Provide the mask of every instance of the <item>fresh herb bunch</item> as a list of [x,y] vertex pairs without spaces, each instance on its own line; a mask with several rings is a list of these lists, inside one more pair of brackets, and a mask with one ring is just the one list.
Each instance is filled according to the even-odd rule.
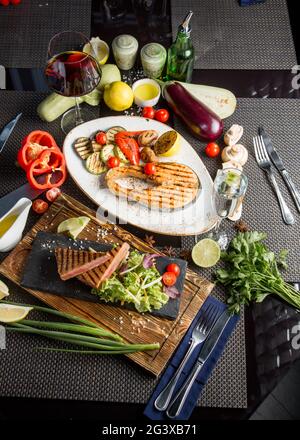
[[227,263],[225,269],[219,269],[216,273],[217,282],[227,287],[229,309],[231,313],[239,313],[242,305],[249,305],[250,302],[261,302],[270,294],[275,294],[295,308],[300,309],[300,293],[283,280],[279,268],[287,269],[286,259],[288,251],[283,249],[278,256],[271,252],[263,242],[268,235],[256,231],[252,232],[238,233],[231,242],[227,252],[222,253],[221,259]]

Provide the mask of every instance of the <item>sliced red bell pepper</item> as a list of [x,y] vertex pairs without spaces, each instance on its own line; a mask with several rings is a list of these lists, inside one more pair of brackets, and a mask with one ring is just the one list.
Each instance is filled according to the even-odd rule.
[[134,137],[139,135],[142,131],[135,132],[131,132],[124,131],[117,133],[115,136],[115,141],[118,147],[120,148],[122,152],[130,162],[130,163],[134,165],[138,165],[140,161],[140,157],[139,148],[138,142],[134,139]]
[[32,132],[23,139],[20,150],[18,152],[17,160],[21,167],[26,170],[33,160],[37,159],[41,152],[46,149],[55,149],[59,150],[55,140],[50,133],[43,131],[36,130]]
[[67,176],[65,160],[63,154],[57,151],[52,151],[50,155],[54,157],[52,161],[51,157],[48,163],[52,163],[52,166],[47,171],[43,170],[42,173],[40,172],[41,168],[41,164],[45,161],[47,156],[48,156],[50,151],[46,150],[42,152],[38,158],[32,162],[28,168],[26,173],[29,184],[35,189],[40,189],[44,190],[53,188],[61,186],[65,181]]

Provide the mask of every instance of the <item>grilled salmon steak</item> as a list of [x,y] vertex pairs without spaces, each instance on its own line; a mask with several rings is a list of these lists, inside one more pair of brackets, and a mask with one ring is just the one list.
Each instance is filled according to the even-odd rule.
[[116,271],[119,266],[128,255],[130,247],[127,243],[123,243],[122,245],[115,248],[108,252],[111,257],[108,261],[76,277],[81,281],[89,286],[93,288],[99,288],[102,282],[110,278],[112,274]]
[[[197,176],[192,169],[185,165],[173,162],[164,162],[155,164],[156,170],[155,174],[150,176],[145,174],[143,170],[143,166],[136,165],[114,168],[108,171],[106,177],[106,183],[110,191],[117,195],[140,203],[150,208],[171,209],[180,208],[192,202],[196,197],[200,188],[200,184]],[[130,187],[121,184],[120,179],[131,178],[135,184]],[[137,181],[141,181],[142,185],[137,185]],[[148,182],[149,186],[145,187]]]
[[57,263],[58,271],[60,278],[64,281],[78,276],[81,274],[93,269],[98,266],[112,259],[112,256],[108,253],[105,254],[97,252],[92,252],[81,250],[77,250],[66,248],[55,248],[55,254]]

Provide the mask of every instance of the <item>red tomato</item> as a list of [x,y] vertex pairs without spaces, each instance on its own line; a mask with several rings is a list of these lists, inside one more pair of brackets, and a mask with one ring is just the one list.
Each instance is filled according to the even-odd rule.
[[46,197],[49,202],[54,202],[58,197],[61,193],[61,190],[59,188],[55,187],[56,188],[49,189],[46,193]]
[[166,269],[167,272],[171,272],[175,274],[175,275],[177,278],[180,274],[180,268],[176,263],[172,263],[168,265]]
[[155,119],[161,122],[167,122],[169,118],[169,114],[168,110],[164,109],[160,109],[156,111],[155,112]]
[[41,199],[37,199],[33,202],[32,207],[33,211],[37,213],[38,214],[42,214],[47,211],[48,207],[49,207],[48,203]]
[[155,115],[155,111],[153,107],[147,106],[149,107],[144,107],[142,112],[142,116],[149,119],[153,119]]
[[162,277],[162,280],[165,285],[169,287],[173,286],[176,283],[177,279],[176,275],[172,272],[165,272]]
[[206,145],[205,152],[207,156],[212,158],[217,157],[220,153],[221,149],[220,149],[219,145],[213,142],[212,142]]
[[112,156],[108,159],[107,164],[107,166],[110,168],[114,168],[120,166],[120,159],[114,156]]
[[96,135],[96,142],[101,145],[105,145],[107,141],[106,133],[104,132],[98,132]]
[[156,167],[154,163],[148,163],[144,166],[144,170],[145,174],[150,175],[154,175],[156,172]]
[[9,0],[1,0],[0,4],[4,6],[8,6],[10,2]]
[[10,0],[10,1],[13,5],[17,5],[21,3],[21,0]]

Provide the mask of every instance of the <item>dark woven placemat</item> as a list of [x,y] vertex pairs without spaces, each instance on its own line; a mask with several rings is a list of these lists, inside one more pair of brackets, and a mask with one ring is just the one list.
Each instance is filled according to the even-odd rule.
[[48,44],[52,36],[59,32],[70,30],[78,31],[82,32],[89,37],[90,33],[91,17],[91,8],[92,0],[23,0],[20,5],[13,7],[1,7],[0,16],[0,64],[8,68],[38,68],[45,67]]
[[183,2],[179,0],[171,0],[172,31],[175,39],[178,26],[182,21],[187,11],[192,10],[194,14],[192,21],[192,38],[195,48],[196,56],[195,69],[291,69],[297,62],[289,18],[288,9],[285,0],[268,0],[264,3],[241,8],[237,0],[187,0]]
[[[36,346],[48,346],[49,342],[29,336],[9,334],[7,342],[7,350],[0,350],[0,396],[7,396],[108,401],[145,403],[151,394],[156,384],[156,380],[124,358],[118,357],[87,357],[49,353],[40,353],[33,350]],[[40,122],[34,109],[46,94],[31,92],[18,92],[0,91],[0,99],[6,115],[0,114],[0,128],[21,110],[23,115],[9,140],[1,157],[0,197],[26,181],[22,173],[16,171],[15,164],[16,152],[24,135],[34,129],[49,130],[61,145],[63,139],[58,120],[50,124]],[[247,407],[246,366],[243,345],[240,344],[240,333],[236,332],[232,336],[227,347],[201,397],[201,405],[211,407]],[[64,186],[63,190],[90,207],[94,205],[76,187],[70,178]],[[10,283],[11,300],[33,303],[37,301],[23,290]],[[105,114],[105,109],[94,108],[95,117]],[[37,217],[31,215],[27,228],[32,226]],[[240,325],[243,330],[243,319]]]

